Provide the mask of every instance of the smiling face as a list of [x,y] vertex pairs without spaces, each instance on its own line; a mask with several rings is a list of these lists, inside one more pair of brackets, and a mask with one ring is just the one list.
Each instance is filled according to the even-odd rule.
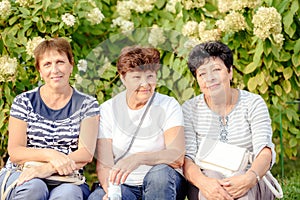
[[73,69],[73,65],[69,62],[67,55],[64,53],[59,53],[58,51],[54,50],[50,50],[41,55],[39,61],[39,72],[41,77],[45,82],[45,86],[51,89],[55,90],[59,90],[65,87],[69,87],[69,78],[71,74]]
[[133,108],[138,108],[138,106],[142,106],[148,102],[149,98],[153,95],[156,85],[156,71],[147,70],[145,71],[129,71],[124,75],[121,76],[121,79],[127,90],[127,102],[129,107],[135,109]]
[[208,57],[208,62],[206,62],[197,69],[196,74],[197,81],[199,85],[202,92],[208,97],[221,97],[218,95],[225,95],[226,93],[230,88],[230,81],[232,78],[232,67],[229,72],[224,63],[220,58],[216,58],[210,57],[209,59]]

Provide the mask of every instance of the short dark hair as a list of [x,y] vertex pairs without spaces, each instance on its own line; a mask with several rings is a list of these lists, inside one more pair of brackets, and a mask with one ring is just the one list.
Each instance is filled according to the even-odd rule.
[[209,58],[220,58],[223,62],[228,70],[229,71],[231,70],[230,69],[233,65],[233,56],[232,52],[228,46],[219,41],[208,41],[210,42],[206,42],[196,45],[191,51],[188,58],[188,66],[190,70],[194,77],[196,77],[196,70],[202,65],[206,62],[207,62]]
[[35,62],[35,66],[38,71],[40,69],[39,62],[40,59],[42,55],[46,52],[50,50],[55,50],[61,54],[65,54],[68,58],[69,62],[73,65],[74,65],[74,59],[71,46],[69,42],[66,39],[62,38],[52,38],[48,40],[45,40],[42,42],[35,48],[34,52]]
[[149,70],[154,71],[156,72],[160,67],[160,54],[158,50],[157,49],[148,47],[131,46],[129,47],[124,47],[122,50],[117,62],[117,69],[119,74],[124,75],[129,71],[144,71]]

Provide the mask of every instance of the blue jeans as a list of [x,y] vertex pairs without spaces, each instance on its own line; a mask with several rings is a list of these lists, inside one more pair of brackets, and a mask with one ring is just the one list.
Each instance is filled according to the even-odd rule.
[[[8,195],[7,194],[6,200],[22,200],[26,199],[35,200],[49,200],[53,199],[74,200],[85,200],[89,196],[90,192],[89,188],[87,184],[83,184],[78,186],[73,184],[69,184],[65,183],[54,187],[48,187],[46,183],[41,179],[35,178],[25,183],[12,189]],[[11,174],[6,183],[5,188],[7,187],[18,178],[21,172],[17,171],[11,172]],[[2,186],[6,170],[3,169],[0,175],[0,186]]]
[[[139,199],[146,200],[184,200],[186,193],[186,181],[184,177],[171,167],[165,164],[161,164],[153,167],[151,169],[146,175],[143,182],[143,185],[139,186],[131,186],[124,184],[121,185],[122,195],[122,200],[141,200]],[[101,186],[99,186],[91,194],[87,200],[102,200],[105,193]]]

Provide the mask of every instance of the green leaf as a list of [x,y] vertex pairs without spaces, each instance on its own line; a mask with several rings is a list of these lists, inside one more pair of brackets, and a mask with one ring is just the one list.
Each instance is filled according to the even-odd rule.
[[293,118],[295,121],[299,121],[299,117],[296,111],[291,108],[287,108],[286,110],[286,114],[290,122],[292,121]]
[[257,84],[260,86],[264,83],[264,79],[265,77],[263,73],[264,72],[261,72],[257,74],[256,77]]
[[175,17],[169,12],[163,11],[159,11],[159,15],[162,19],[166,19],[172,21],[170,20],[174,20]]
[[254,91],[256,89],[257,85],[256,77],[251,77],[248,81],[247,86],[249,90],[250,91]]
[[26,8],[19,6],[18,8],[21,12],[23,15],[28,16],[30,15],[30,11]]
[[272,96],[272,99],[273,105],[277,106],[278,104],[279,98],[276,96]]
[[182,101],[185,101],[191,98],[194,94],[194,89],[193,88],[189,88],[185,90],[184,90],[181,97],[182,97]]
[[58,29],[58,25],[52,25],[51,28],[51,32],[53,33],[57,31]]
[[264,94],[268,91],[269,87],[268,87],[267,83],[264,82],[259,88],[259,91],[263,94]]
[[265,40],[265,44],[263,46],[263,50],[265,55],[267,56],[271,53],[272,49],[270,40]]
[[253,62],[252,62],[246,66],[244,70],[244,73],[247,74],[252,73],[258,66]]
[[285,79],[286,80],[290,79],[292,77],[293,73],[293,71],[291,67],[288,67],[283,70],[283,75]]
[[277,96],[281,96],[282,94],[282,89],[279,85],[275,85],[275,92]]
[[300,134],[299,129],[295,128],[297,127],[291,126],[293,127],[289,127],[289,131],[293,134],[298,135],[296,134]]
[[255,53],[253,59],[254,62],[257,66],[258,64],[261,60],[262,53],[264,52],[263,43],[260,39],[255,49]]
[[164,79],[168,78],[170,74],[170,70],[167,66],[163,66],[162,71],[162,78]]
[[297,145],[297,139],[295,138],[291,138],[289,141],[290,148],[291,147],[296,147]]
[[280,56],[279,53],[279,49],[274,45],[272,45],[272,53],[278,60]]
[[300,53],[296,53],[298,54],[293,54],[292,57],[292,62],[295,67],[296,67],[300,66]]
[[18,16],[14,16],[10,18],[9,21],[8,21],[10,26],[11,26],[20,18]]
[[40,18],[38,17],[34,17],[31,19],[32,21],[37,23],[38,22]]
[[285,92],[287,94],[291,92],[291,84],[289,80],[284,80],[282,84],[283,89]]
[[300,50],[300,39],[298,39],[295,44],[294,47],[294,54],[298,54]]
[[273,61],[272,57],[274,56],[270,55],[269,56],[265,56],[263,61],[266,67],[269,69],[271,68]]
[[165,3],[165,0],[158,0],[160,1],[156,1],[155,4],[158,9],[162,9]]
[[37,22],[37,27],[40,32],[44,33],[46,31],[46,27],[45,24],[44,24],[42,19],[39,19],[38,24]]
[[51,3],[51,0],[43,0],[42,2],[44,12],[45,11],[46,11]]
[[285,62],[290,60],[291,58],[291,57],[290,53],[285,51],[281,51],[280,54],[279,62],[280,61],[281,61]]

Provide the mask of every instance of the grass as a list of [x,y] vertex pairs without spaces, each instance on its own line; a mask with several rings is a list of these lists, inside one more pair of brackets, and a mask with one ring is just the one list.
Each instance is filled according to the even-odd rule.
[[[280,163],[276,163],[273,167],[271,171],[274,176],[278,181],[281,185],[283,190],[284,195],[283,200],[300,200],[300,156],[299,154],[296,160],[285,160],[284,163],[284,175],[282,178],[281,173],[281,168]],[[95,171],[95,162],[89,164],[86,168],[85,173],[86,178],[87,176],[87,183],[91,186],[93,182],[97,181],[97,177]]]
[[281,169],[280,164],[276,164],[272,169],[272,173],[277,179],[281,185],[283,190],[284,196],[283,200],[300,200],[300,165],[299,158],[300,160],[300,155],[297,156],[299,157],[295,160],[285,160],[284,163],[284,175],[282,178],[281,173]]

